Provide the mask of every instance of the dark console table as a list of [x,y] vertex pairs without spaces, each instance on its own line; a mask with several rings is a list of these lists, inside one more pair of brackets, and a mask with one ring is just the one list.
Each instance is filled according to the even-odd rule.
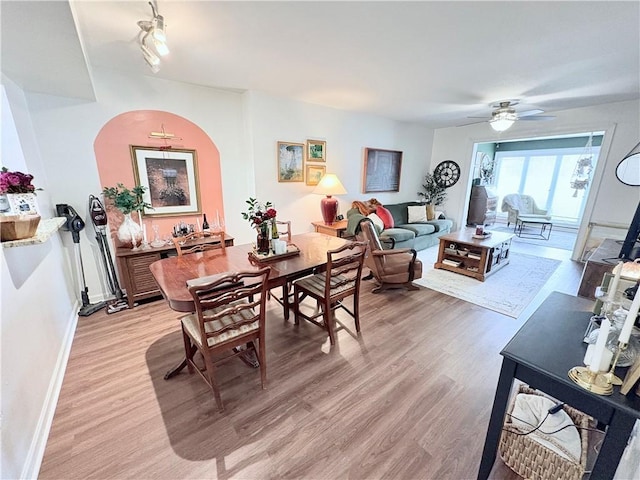
[[[632,392],[626,396],[619,394],[619,387],[615,387],[612,396],[602,396],[591,393],[572,382],[566,375],[571,368],[581,364],[587,347],[581,342],[591,314],[593,302],[554,291],[543,303],[510,341],[502,351],[503,360],[478,475],[478,479],[487,479],[492,469],[495,459],[513,379],[517,379],[594,417],[601,424],[609,426],[591,475],[591,480],[612,479],[636,419],[640,418],[640,398]],[[617,375],[624,377],[625,369],[620,369]]]

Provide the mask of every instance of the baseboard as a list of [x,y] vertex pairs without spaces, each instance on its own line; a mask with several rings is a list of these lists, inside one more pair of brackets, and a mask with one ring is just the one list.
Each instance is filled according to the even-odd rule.
[[71,310],[71,317],[59,353],[36,428],[25,462],[20,479],[37,479],[43,458],[63,381],[78,320],[77,313],[80,307],[80,303],[76,301]]

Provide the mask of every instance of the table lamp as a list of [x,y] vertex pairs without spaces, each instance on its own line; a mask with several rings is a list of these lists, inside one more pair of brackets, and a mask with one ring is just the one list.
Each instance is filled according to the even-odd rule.
[[334,223],[338,209],[338,200],[332,196],[335,195],[346,194],[347,192],[343,185],[335,174],[328,173],[323,176],[313,192],[315,194],[327,195],[322,199],[321,204],[322,215],[325,224],[330,225]]

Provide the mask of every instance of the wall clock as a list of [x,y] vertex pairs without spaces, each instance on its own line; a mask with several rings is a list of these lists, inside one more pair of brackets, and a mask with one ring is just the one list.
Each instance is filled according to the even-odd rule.
[[441,186],[447,188],[452,186],[459,180],[460,176],[460,169],[459,165],[455,162],[451,160],[445,160],[437,165],[434,170],[434,178],[437,183]]

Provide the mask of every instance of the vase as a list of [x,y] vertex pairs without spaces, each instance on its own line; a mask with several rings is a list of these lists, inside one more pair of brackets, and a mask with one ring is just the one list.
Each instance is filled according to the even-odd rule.
[[427,204],[426,207],[427,220],[431,220],[435,219],[435,206],[432,204]]
[[268,227],[266,223],[264,223],[258,228],[258,232],[256,244],[256,249],[258,253],[263,253],[267,254],[270,250],[270,240],[268,232]]
[[1,196],[0,194],[0,213],[10,213],[11,207],[9,200],[6,194],[2,194]]
[[137,248],[137,244],[142,240],[142,229],[139,224],[134,221],[131,216],[131,212],[124,215],[124,219],[117,231],[117,236],[122,245],[126,247],[130,246],[134,249]]

